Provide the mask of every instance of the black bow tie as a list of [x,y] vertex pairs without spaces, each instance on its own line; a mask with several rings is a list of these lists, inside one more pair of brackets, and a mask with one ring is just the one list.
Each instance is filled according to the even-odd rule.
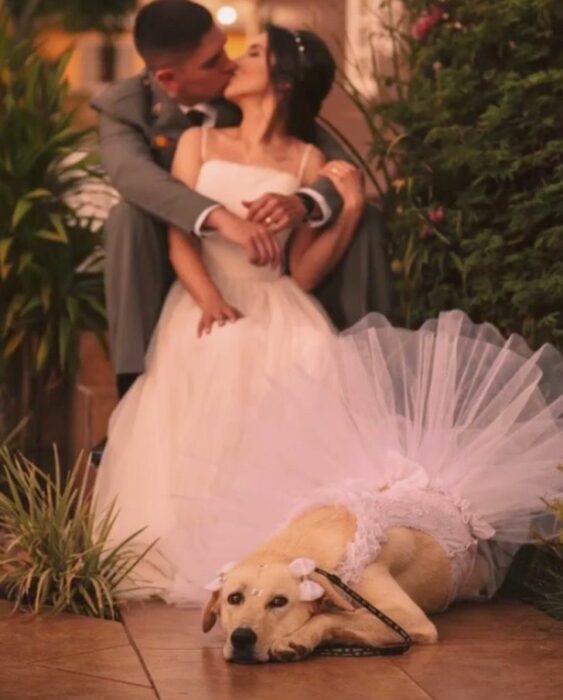
[[186,128],[202,126],[207,115],[204,112],[194,109],[185,114],[185,118]]

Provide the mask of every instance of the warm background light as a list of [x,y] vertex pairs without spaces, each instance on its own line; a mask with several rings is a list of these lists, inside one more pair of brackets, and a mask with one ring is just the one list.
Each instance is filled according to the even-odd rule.
[[232,6],[226,5],[220,7],[217,11],[217,19],[220,24],[228,26],[233,24],[237,21],[238,15],[237,10]]

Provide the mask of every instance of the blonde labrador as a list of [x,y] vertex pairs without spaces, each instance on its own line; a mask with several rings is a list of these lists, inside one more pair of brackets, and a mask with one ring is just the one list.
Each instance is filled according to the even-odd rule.
[[[259,663],[271,660],[293,661],[305,658],[322,642],[336,642],[380,646],[401,641],[397,634],[364,609],[356,609],[322,576],[313,573],[308,579],[323,588],[322,596],[315,600],[304,600],[300,581],[288,566],[296,559],[307,558],[324,570],[334,571],[344,555],[346,546],[354,537],[356,526],[354,516],[342,506],[322,506],[297,517],[287,527],[221,577],[203,612],[203,631],[208,632],[219,618],[226,637],[224,656],[226,660],[244,663]],[[434,644],[438,638],[437,630],[426,614],[444,610],[449,601],[450,583],[450,565],[443,550],[434,538],[413,529],[397,527],[389,530],[377,560],[367,566],[360,581],[354,587],[357,592],[401,625],[416,643]],[[479,556],[473,569],[458,597],[470,597],[480,592],[486,584],[487,565]]]

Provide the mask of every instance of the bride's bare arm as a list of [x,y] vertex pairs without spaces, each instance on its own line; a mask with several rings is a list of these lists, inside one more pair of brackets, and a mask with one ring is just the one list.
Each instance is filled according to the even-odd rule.
[[[194,236],[187,236],[177,228],[170,226],[168,230],[168,239],[170,260],[179,279],[200,306],[207,296],[218,293],[204,266],[199,253],[199,245]],[[172,167],[171,174],[191,189],[195,187],[201,164],[201,129],[193,128],[184,133],[179,140]]]
[[290,274],[304,291],[311,291],[335,268],[352,240],[365,204],[365,197],[361,174],[355,167],[344,161],[333,161],[324,165],[313,174],[313,163],[306,174],[313,178],[322,175],[331,179],[343,200],[343,207],[338,217],[332,226],[318,234],[305,224],[294,233],[289,252],[289,266]]
[[[215,321],[222,325],[228,320],[234,321],[241,317],[239,312],[225,302],[219,290],[210,277],[201,258],[199,250],[199,241],[193,236],[188,237],[178,229],[171,226],[168,231],[169,257],[179,280],[192,296],[203,312],[197,334],[209,333]],[[201,166],[201,129],[193,128],[184,133],[179,141],[171,171],[172,175],[190,188],[195,187]]]

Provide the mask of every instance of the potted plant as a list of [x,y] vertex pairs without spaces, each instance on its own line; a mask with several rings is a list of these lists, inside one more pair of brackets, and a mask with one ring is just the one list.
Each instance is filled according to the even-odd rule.
[[7,17],[0,17],[0,197],[0,218],[4,223],[0,235],[0,387],[3,399],[0,419],[12,425],[15,418],[35,414],[26,429],[28,446],[39,448],[42,420],[49,412],[46,402],[50,389],[73,371],[76,362],[77,336],[82,329],[94,330],[102,341],[105,322],[101,273],[90,271],[87,262],[102,243],[102,231],[94,216],[83,216],[72,203],[81,190],[99,178],[93,157],[88,154],[90,132],[77,132],[72,127],[72,115],[65,111],[67,86],[63,76],[67,55],[52,63],[43,59],[36,53],[28,39],[20,40],[10,31]]

